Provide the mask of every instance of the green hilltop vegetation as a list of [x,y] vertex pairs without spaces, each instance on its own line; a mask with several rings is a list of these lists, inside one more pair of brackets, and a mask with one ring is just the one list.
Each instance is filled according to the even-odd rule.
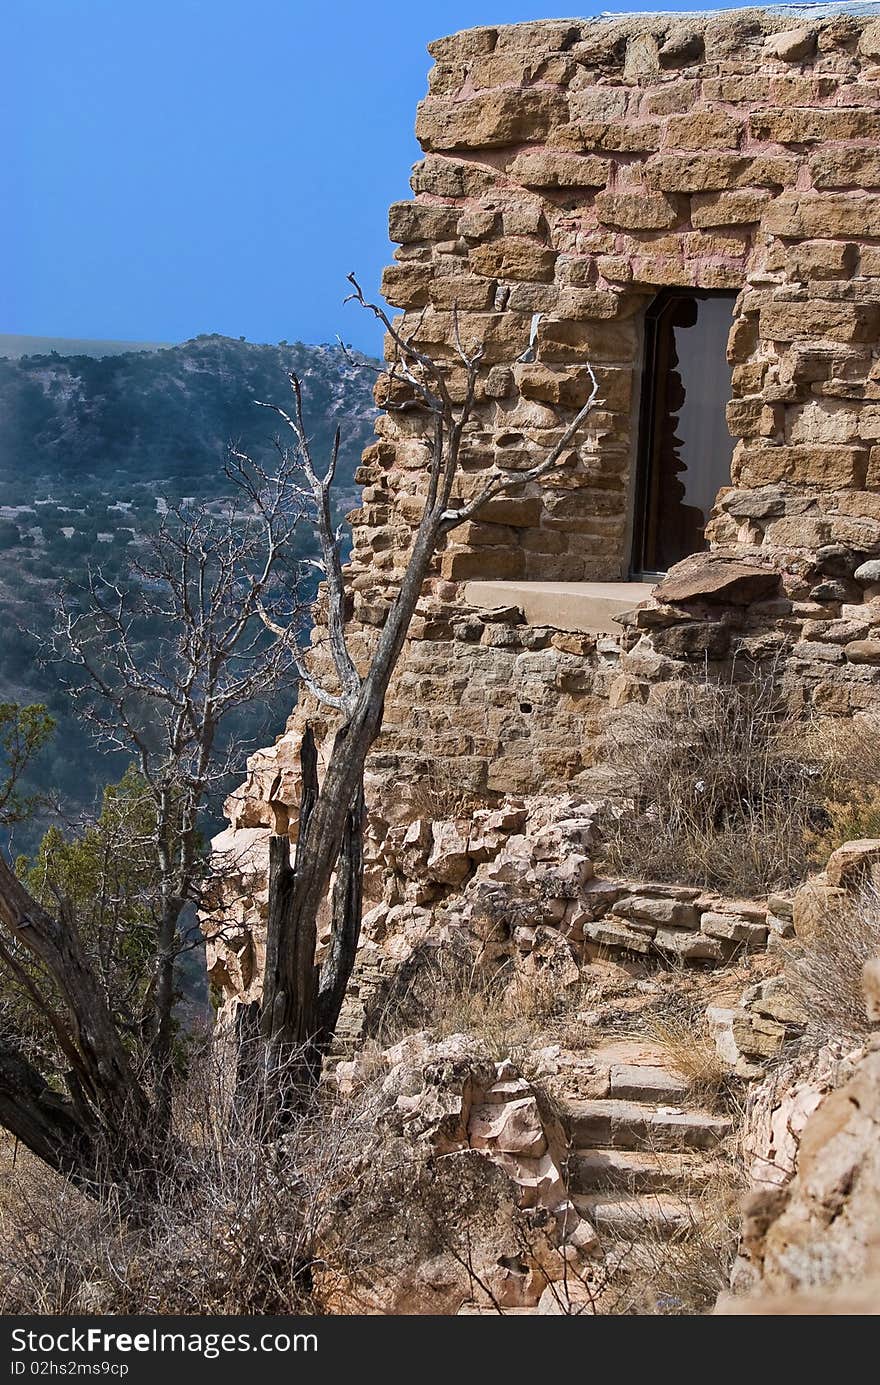
[[[145,535],[156,526],[166,504],[189,498],[209,502],[230,491],[223,469],[227,444],[233,440],[256,457],[271,461],[276,420],[253,400],[284,402],[291,396],[286,371],[293,369],[302,377],[306,417],[318,457],[326,453],[337,425],[343,430],[337,490],[340,512],[352,507],[355,497],[353,473],[373,429],[372,371],[356,369],[339,346],[263,345],[205,334],[178,346],[106,354],[49,352],[0,359],[0,607],[4,636],[0,646],[0,700],[45,701],[60,725],[39,766],[40,786],[56,790],[71,811],[87,809],[97,802],[102,786],[122,773],[126,762],[98,754],[83,728],[74,719],[51,667],[40,666],[37,653],[52,623],[58,587],[83,577],[91,560],[109,575],[122,575]],[[286,693],[286,706],[256,708],[235,731],[245,747],[280,729],[292,696]]]

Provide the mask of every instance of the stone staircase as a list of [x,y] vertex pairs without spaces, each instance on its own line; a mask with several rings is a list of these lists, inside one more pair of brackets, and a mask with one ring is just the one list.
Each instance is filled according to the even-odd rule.
[[733,1125],[727,1117],[698,1107],[690,1098],[686,1082],[663,1065],[664,1054],[642,1050],[634,1055],[639,1061],[616,1061],[632,1057],[619,1046],[592,1054],[595,1061],[607,1063],[606,1093],[597,1097],[560,1096],[559,1111],[569,1144],[569,1187],[575,1207],[595,1226],[608,1252],[630,1251],[636,1257],[640,1243],[672,1238],[684,1239],[694,1231],[702,1217],[701,1194],[718,1169],[717,1149]]

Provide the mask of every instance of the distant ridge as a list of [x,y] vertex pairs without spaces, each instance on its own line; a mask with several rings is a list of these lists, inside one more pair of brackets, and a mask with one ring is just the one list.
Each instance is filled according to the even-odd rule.
[[97,358],[135,352],[154,352],[168,347],[173,343],[161,343],[115,340],[59,338],[0,333],[0,357],[15,359],[30,355],[48,355],[54,352],[62,356],[74,356],[79,355]]

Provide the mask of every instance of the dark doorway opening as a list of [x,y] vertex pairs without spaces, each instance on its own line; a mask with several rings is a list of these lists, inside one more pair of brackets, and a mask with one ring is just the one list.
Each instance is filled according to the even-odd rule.
[[632,570],[634,575],[661,573],[685,557],[706,547],[704,528],[719,489],[730,483],[733,442],[726,425],[725,408],[731,396],[731,370],[725,357],[735,295],[676,289],[662,293],[647,311]]

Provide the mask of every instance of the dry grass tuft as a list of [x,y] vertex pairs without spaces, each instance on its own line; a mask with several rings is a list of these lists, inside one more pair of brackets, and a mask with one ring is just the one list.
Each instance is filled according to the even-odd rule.
[[862,968],[869,958],[880,955],[880,889],[870,884],[858,894],[841,902],[824,903],[814,929],[806,936],[800,936],[789,949],[785,963],[785,975],[793,999],[807,1016],[806,1038],[817,1046],[834,1039],[862,1040],[872,1031],[866,1016],[862,980]]
[[570,1024],[582,999],[583,985],[562,987],[551,966],[524,972],[509,959],[496,966],[484,966],[467,947],[427,942],[420,945],[396,974],[370,1024],[371,1032],[380,1047],[390,1046],[416,1030],[429,1029],[439,1038],[465,1033],[481,1040],[492,1059],[510,1058],[520,1063],[535,1045],[536,1036],[550,1029],[557,1030]]
[[612,1282],[604,1311],[617,1315],[693,1316],[711,1313],[719,1293],[729,1289],[731,1268],[736,1254],[741,1223],[740,1204],[745,1182],[732,1152],[719,1150],[718,1167],[710,1180],[684,1190],[696,1209],[688,1225],[671,1237],[648,1232],[640,1234],[638,1243],[622,1238],[605,1237],[607,1246],[621,1266]]
[[608,827],[607,844],[611,864],[624,873],[667,881],[688,882],[723,891],[757,895],[801,880],[810,861],[806,835],[816,821],[815,766],[799,753],[791,722],[773,682],[715,682],[707,678],[677,686],[674,697],[663,704],[627,707],[611,727],[606,749],[623,803],[620,813]]
[[247,1133],[218,1126],[207,1095],[214,1095],[215,1072],[194,1075],[188,1106],[188,1137],[173,1173],[159,1180],[154,1199],[135,1221],[126,1216],[111,1187],[100,1188],[100,1200],[92,1200],[33,1159],[20,1155],[0,1207],[0,1247],[5,1270],[0,1285],[0,1312],[7,1314],[303,1314],[323,1311],[313,1292],[313,1270],[324,1227],[334,1219],[339,1204],[352,1197],[375,1139],[374,1091],[332,1113],[317,1108],[304,1114],[295,1128],[275,1145],[266,1146]]
[[497,797],[468,783],[455,768],[454,762],[442,759],[435,762],[428,772],[405,787],[408,819],[424,818],[434,821],[470,819],[477,810],[492,806]]
[[727,1108],[732,1100],[731,1076],[728,1068],[719,1056],[713,1040],[708,1031],[704,1011],[701,1010],[687,1015],[668,1013],[649,1018],[646,1025],[647,1033],[660,1044],[668,1055],[670,1067],[687,1082],[690,1095],[698,1102],[712,1108]]

